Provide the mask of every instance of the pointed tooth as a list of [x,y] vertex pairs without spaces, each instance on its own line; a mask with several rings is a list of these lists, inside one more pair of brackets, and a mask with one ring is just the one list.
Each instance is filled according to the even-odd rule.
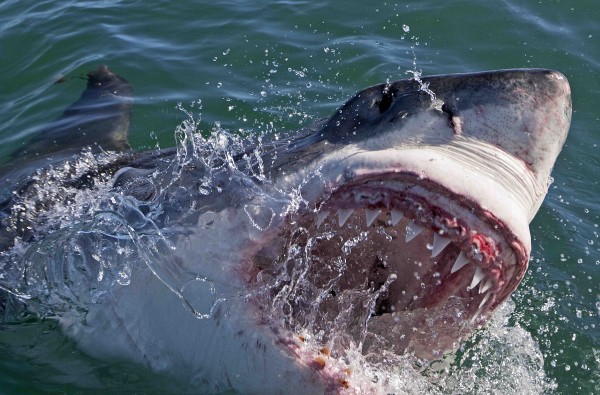
[[454,273],[459,270],[466,265],[469,261],[465,254],[461,251],[454,264],[451,270],[451,273]]
[[338,209],[337,211],[338,215],[339,223],[340,226],[343,226],[354,210],[352,209]]
[[484,279],[485,276],[483,272],[480,267],[477,267],[474,274],[472,281],[469,287],[468,286],[468,290],[473,289],[476,285],[480,283],[482,279]]
[[329,211],[324,210],[317,212],[317,226],[318,228],[329,215]]
[[480,286],[479,293],[484,293],[492,287],[493,283],[491,279],[489,279],[484,283],[482,282]]
[[406,242],[409,242],[419,235],[425,228],[421,226],[416,224],[415,222],[411,220],[408,225],[406,229],[407,233],[406,234]]
[[475,322],[480,315],[483,310],[483,307],[485,303],[489,300],[491,294],[486,294],[480,303],[478,309],[470,321],[471,324],[475,323]]
[[394,209],[392,209],[391,212],[391,222],[393,226],[397,225],[402,218],[403,216],[402,212],[398,210]]
[[479,310],[481,310],[482,306],[487,302],[490,297],[491,294],[486,294],[480,303],[479,308],[478,312],[480,312]]
[[473,316],[470,321],[470,324],[473,325],[475,323],[482,311],[482,310],[480,307]]
[[381,212],[381,210],[372,210],[369,209],[365,210],[367,226],[371,226],[371,225]]
[[433,242],[432,257],[439,255],[444,248],[451,242],[451,239],[442,236],[436,233],[434,233]]

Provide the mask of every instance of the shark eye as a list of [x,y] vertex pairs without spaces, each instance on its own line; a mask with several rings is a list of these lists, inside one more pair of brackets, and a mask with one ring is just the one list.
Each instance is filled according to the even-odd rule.
[[390,87],[386,86],[383,91],[382,97],[379,103],[379,110],[382,115],[385,112],[390,108],[392,103],[394,99],[394,96],[395,90],[392,90]]

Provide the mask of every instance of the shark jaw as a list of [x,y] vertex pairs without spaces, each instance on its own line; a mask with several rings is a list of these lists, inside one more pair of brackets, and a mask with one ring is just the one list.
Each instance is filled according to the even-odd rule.
[[[475,203],[462,199],[438,184],[426,182],[411,174],[383,174],[346,183],[317,205],[316,210],[302,210],[287,218],[280,234],[269,242],[266,251],[259,251],[257,261],[260,271],[255,279],[257,287],[270,289],[272,299],[290,309],[283,312],[291,330],[305,330],[308,323],[312,332],[336,334],[319,339],[340,355],[348,341],[363,345],[363,353],[374,353],[379,350],[400,354],[414,353],[417,357],[431,361],[440,358],[444,352],[455,349],[462,338],[485,321],[496,306],[507,298],[520,281],[526,268],[528,256],[525,247],[501,221]],[[280,251],[279,256],[272,256],[274,251]]]

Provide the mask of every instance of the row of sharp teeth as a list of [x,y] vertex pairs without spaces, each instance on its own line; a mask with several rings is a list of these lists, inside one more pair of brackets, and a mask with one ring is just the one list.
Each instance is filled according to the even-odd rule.
[[[479,294],[485,293],[492,287],[493,283],[491,279],[486,279],[485,274],[480,267],[476,267],[472,280],[467,290],[473,289],[479,284]],[[452,240],[434,232],[432,247],[432,257],[439,255]],[[409,220],[406,230],[406,236],[405,241],[409,242],[423,232],[426,228],[417,224],[413,220]],[[469,263],[467,256],[461,251],[451,269],[450,273],[455,273]],[[354,209],[337,209],[339,227],[343,226],[354,211]],[[365,213],[367,226],[371,226],[377,217],[381,214],[382,210],[364,209]],[[402,212],[393,208],[390,213],[390,222],[392,226],[397,225],[403,217]],[[320,210],[317,215],[317,227],[320,226],[329,215],[328,210]],[[490,294],[486,294],[479,306],[481,308],[489,298]]]

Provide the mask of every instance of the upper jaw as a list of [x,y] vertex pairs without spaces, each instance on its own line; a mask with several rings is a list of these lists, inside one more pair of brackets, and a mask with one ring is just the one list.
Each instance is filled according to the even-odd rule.
[[[373,141],[368,148],[358,144],[325,158],[311,169],[284,178],[287,183],[298,182],[304,199],[315,207],[317,203],[346,185],[364,180],[382,178],[387,180],[413,178],[417,184],[435,186],[444,190],[446,194],[453,196],[455,201],[469,202],[468,209],[478,206],[478,211],[488,216],[492,215],[522,246],[524,253],[528,255],[531,248],[530,236],[528,224],[529,211],[545,193],[545,189],[540,190],[522,164],[494,147],[474,141],[462,143],[452,143],[445,146],[421,145],[412,145],[400,146],[384,149],[375,149]],[[480,162],[472,159],[475,153],[482,155]],[[320,175],[307,177],[312,172]],[[382,140],[382,146],[388,143]]]

